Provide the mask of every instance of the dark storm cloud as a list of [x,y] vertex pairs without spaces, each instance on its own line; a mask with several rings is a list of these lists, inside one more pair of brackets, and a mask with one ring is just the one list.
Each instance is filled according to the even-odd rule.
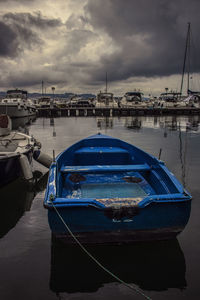
[[[18,2],[19,4],[19,0],[0,0],[0,3],[6,4],[7,3],[17,3]],[[20,0],[20,4],[34,3],[35,2],[39,0]]]
[[15,23],[17,23],[24,26],[34,26],[42,29],[56,27],[61,25],[62,23],[60,19],[55,19],[43,17],[40,12],[38,12],[34,14],[35,15],[28,13],[8,13],[3,16],[3,19],[6,21],[11,21]]
[[32,14],[28,13],[9,13],[5,14],[1,17],[0,26],[0,41],[1,39],[0,48],[0,56],[15,57],[26,48],[31,49],[37,46],[40,46],[44,43],[40,36],[36,29],[44,30],[50,28],[54,28],[59,26],[62,24],[60,20],[56,19],[46,18],[42,16],[40,12]]
[[10,56],[10,57],[14,56],[18,47],[17,35],[16,34],[9,26],[0,21],[0,56]]
[[30,69],[32,70],[21,72],[14,72],[7,77],[6,82],[7,80],[7,85],[10,86],[24,87],[26,88],[32,86],[37,86],[43,81],[50,86],[58,84],[66,83],[66,79],[64,78],[60,78],[56,72],[55,73],[51,72],[48,72],[44,69],[38,69],[40,70]]
[[[200,25],[199,10],[200,12],[200,2],[196,0],[187,1],[183,0],[171,1],[173,0],[161,0],[157,1],[153,0],[128,0],[124,1],[118,0],[89,0],[85,8],[87,18],[94,29],[106,33],[112,40],[113,45],[116,46],[116,51],[111,54],[105,54],[100,57],[101,67],[99,70],[95,70],[92,76],[99,80],[103,77],[106,69],[110,74],[110,80],[115,80],[126,79],[132,76],[144,76],[148,77],[157,76],[162,76],[181,73],[182,68],[187,27],[188,20],[192,22],[192,28],[195,38],[195,43],[200,49],[200,41],[198,37],[198,29]],[[196,62],[193,71],[200,71],[200,63]]]
[[23,52],[24,48],[32,48],[37,45],[39,45],[43,42],[41,40],[36,33],[35,33],[30,29],[20,25],[21,24],[7,24],[1,21],[0,22],[0,56],[7,57],[14,57],[18,55],[19,53]]

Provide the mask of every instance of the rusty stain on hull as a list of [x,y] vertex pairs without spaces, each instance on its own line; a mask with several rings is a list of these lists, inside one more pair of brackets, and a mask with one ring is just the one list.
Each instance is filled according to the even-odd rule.
[[142,179],[138,177],[132,176],[125,176],[127,177],[123,177],[123,181],[124,180],[129,183],[138,183],[142,181]]

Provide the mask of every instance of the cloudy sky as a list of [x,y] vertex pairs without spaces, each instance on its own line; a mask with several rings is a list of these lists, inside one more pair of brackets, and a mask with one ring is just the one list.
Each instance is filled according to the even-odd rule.
[[47,92],[51,92],[51,86],[55,87],[57,93],[67,92],[80,93],[96,93],[105,89],[106,71],[108,75],[108,90],[117,95],[122,95],[126,92],[136,89],[140,89],[146,94],[158,95],[167,87],[174,90],[180,91],[181,78],[188,22],[191,22],[192,35],[191,40],[191,88],[200,90],[199,81],[200,61],[199,57],[200,43],[199,29],[200,25],[200,0],[123,0],[6,0],[0,0],[0,91],[5,91],[10,88],[23,88],[31,92],[41,92],[41,82],[44,81]]

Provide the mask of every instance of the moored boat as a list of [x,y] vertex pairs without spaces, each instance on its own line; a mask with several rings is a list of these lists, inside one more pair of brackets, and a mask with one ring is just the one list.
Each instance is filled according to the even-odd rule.
[[31,164],[34,151],[35,151],[41,147],[41,144],[33,137],[18,131],[11,130],[12,126],[11,123],[11,119],[6,115],[0,115],[0,187],[12,181],[21,176],[30,181],[33,177]]
[[107,108],[109,107],[118,108],[118,104],[113,95],[113,93],[103,92],[101,92],[97,94],[96,103],[95,107],[98,108]]
[[133,92],[129,92],[125,93],[125,94],[122,98],[119,104],[120,104],[120,107],[125,108],[136,107],[140,108],[145,107],[147,107],[147,101],[144,101],[143,94],[143,93],[139,91],[135,91]]
[[160,240],[174,238],[183,230],[189,219],[190,214],[191,196],[182,185],[168,169],[163,162],[140,149],[119,139],[114,138],[104,135],[98,134],[79,141],[58,155],[51,166],[44,202],[44,207],[48,209],[48,219],[52,234],[59,238],[64,238],[66,242],[74,243],[74,236],[84,243],[126,243],[147,240]]
[[9,116],[10,118],[14,118],[32,116],[36,115],[37,110],[36,107],[31,99],[28,99],[28,95],[27,91],[16,89],[14,90],[8,90],[7,93],[6,97],[1,100],[0,103],[0,114],[5,114]]
[[175,107],[179,108],[182,107],[182,108],[186,107],[186,103],[182,100],[181,95],[181,93],[170,91],[172,92],[169,92],[161,93],[160,98],[153,101],[154,107],[172,108]]

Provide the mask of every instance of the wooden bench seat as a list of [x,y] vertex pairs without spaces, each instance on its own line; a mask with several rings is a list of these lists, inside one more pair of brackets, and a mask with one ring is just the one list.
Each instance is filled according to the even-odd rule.
[[128,165],[97,165],[79,166],[62,166],[60,170],[61,172],[66,173],[74,173],[76,172],[87,173],[96,172],[94,173],[101,172],[114,172],[141,171],[147,171],[151,169],[151,168],[148,164],[144,163],[146,164]]

